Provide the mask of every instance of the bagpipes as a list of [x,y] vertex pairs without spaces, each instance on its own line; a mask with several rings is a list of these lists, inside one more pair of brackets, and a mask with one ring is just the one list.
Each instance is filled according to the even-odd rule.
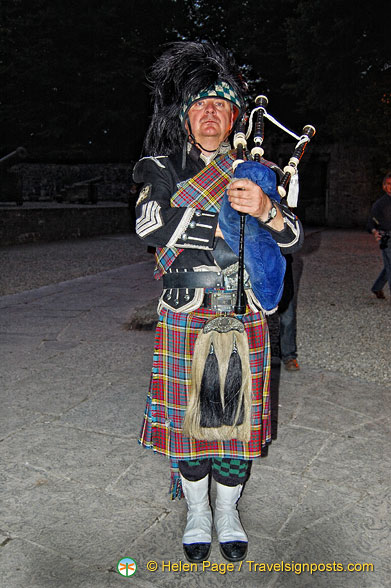
[[[250,278],[252,291],[264,310],[270,313],[277,306],[282,294],[286,262],[270,232],[256,218],[231,208],[226,191],[219,215],[219,224],[226,242],[238,257],[238,275],[236,301],[232,314],[218,316],[206,322],[195,343],[192,365],[191,390],[183,427],[185,435],[203,440],[225,440],[234,439],[249,442],[251,433],[251,411],[252,397],[248,339],[242,318],[246,311],[245,269]],[[233,166],[234,172],[233,179],[246,178],[256,183],[271,200],[278,204],[286,195],[291,178],[297,174],[297,168],[307,145],[316,132],[311,124],[304,127],[301,136],[297,136],[268,114],[266,108],[268,101],[265,96],[258,96],[250,116],[243,116],[234,138],[236,157]],[[264,121],[265,117],[298,140],[287,166],[282,170],[278,169],[281,182],[277,185],[276,167],[263,159]],[[247,141],[251,134],[254,125],[253,147],[250,154],[247,148]]]
[[[261,187],[273,203],[278,203],[286,196],[289,183],[297,173],[297,168],[308,143],[315,133],[315,128],[310,125],[304,126],[301,137],[295,134],[280,123],[265,110],[268,102],[266,96],[257,96],[256,105],[250,116],[247,134],[245,132],[246,116],[242,118],[238,131],[234,138],[234,146],[237,152],[236,160],[233,165],[234,171],[233,180],[240,178],[248,178]],[[219,223],[225,240],[239,258],[239,276],[235,314],[243,314],[245,307],[245,296],[243,288],[243,274],[245,266],[250,276],[253,293],[265,311],[270,312],[275,309],[282,295],[285,266],[285,261],[276,242],[272,236],[256,218],[236,211],[231,207],[226,194],[219,215]],[[288,164],[283,171],[262,159],[264,152],[262,145],[264,138],[264,118],[268,119],[298,140]],[[255,120],[252,154],[247,152],[247,141],[252,131],[254,116]],[[278,187],[276,174],[273,168],[280,173],[281,179]]]

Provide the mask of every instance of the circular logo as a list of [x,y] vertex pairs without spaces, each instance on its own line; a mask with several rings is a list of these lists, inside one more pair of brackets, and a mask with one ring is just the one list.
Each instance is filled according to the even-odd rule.
[[135,561],[129,557],[125,557],[118,561],[117,566],[117,570],[120,575],[127,577],[131,576],[135,573],[137,569],[137,565]]

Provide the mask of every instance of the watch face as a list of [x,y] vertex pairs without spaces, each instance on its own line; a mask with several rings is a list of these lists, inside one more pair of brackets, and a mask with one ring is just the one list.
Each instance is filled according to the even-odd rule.
[[268,224],[270,221],[274,219],[277,214],[277,208],[274,203],[275,202],[272,202],[272,206],[268,213],[268,217],[267,220],[263,221],[265,223],[263,224]]
[[268,213],[268,217],[267,220],[264,221],[264,224],[267,224],[271,222],[275,217],[277,213],[277,209],[273,202],[272,205],[272,206]]
[[277,214],[277,210],[275,206],[274,205],[273,203],[271,210],[269,212],[269,218],[273,219],[276,215]]

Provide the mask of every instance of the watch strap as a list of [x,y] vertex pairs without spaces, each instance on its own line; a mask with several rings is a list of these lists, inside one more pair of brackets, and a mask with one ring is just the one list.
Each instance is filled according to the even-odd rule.
[[267,220],[263,221],[265,225],[269,223],[274,219],[277,213],[277,209],[274,203],[272,203],[272,205],[268,213],[268,217]]

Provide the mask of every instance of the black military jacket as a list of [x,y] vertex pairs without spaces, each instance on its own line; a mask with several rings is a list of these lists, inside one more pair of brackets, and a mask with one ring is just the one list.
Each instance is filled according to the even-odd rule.
[[[190,271],[208,268],[214,271],[232,266],[238,259],[223,239],[214,237],[218,221],[218,213],[191,208],[170,207],[170,198],[180,188],[181,183],[196,175],[206,164],[197,148],[193,146],[187,156],[185,165],[182,169],[182,152],[170,156],[144,157],[135,166],[133,176],[135,182],[143,184],[136,206],[136,232],[148,245],[158,247],[174,247],[183,249],[170,267],[170,272]],[[275,231],[267,225],[261,224],[272,236],[278,244],[283,254],[292,253],[301,247],[303,239],[301,223],[286,205],[280,203],[279,207],[284,217],[285,225],[283,231]],[[193,310],[201,300],[204,293],[197,292],[197,288],[186,288],[180,292],[172,292],[170,288],[165,288],[162,300],[168,307],[179,310]]]

